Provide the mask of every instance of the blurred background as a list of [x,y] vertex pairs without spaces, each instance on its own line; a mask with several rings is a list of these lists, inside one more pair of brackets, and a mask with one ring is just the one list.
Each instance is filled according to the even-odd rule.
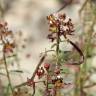
[[[96,56],[94,54],[96,53],[95,51],[95,47],[96,45],[94,44],[94,48],[92,47],[93,45],[90,44],[88,46],[87,46],[86,41],[88,43],[91,39],[92,43],[92,44],[95,43],[96,41],[95,39],[96,35],[96,22],[92,22],[95,21],[96,21],[95,17],[96,19],[96,0],[0,0],[0,18],[1,22],[2,22],[6,21],[8,24],[8,28],[14,32],[17,46],[17,48],[16,52],[18,55],[12,66],[12,64],[10,65],[8,67],[9,70],[19,70],[25,71],[20,73],[15,73],[16,72],[11,73],[11,78],[13,86],[17,85],[25,81],[27,77],[31,77],[32,73],[33,73],[40,58],[40,53],[45,51],[45,49],[50,49],[50,43],[48,39],[46,38],[49,32],[48,25],[48,23],[46,17],[47,16],[58,11],[61,7],[61,11],[60,9],[59,13],[66,13],[68,17],[72,18],[72,21],[75,27],[75,31],[74,36],[70,37],[74,42],[78,43],[79,46],[86,54],[85,49],[89,47],[87,54],[89,52],[88,56],[89,56],[87,61],[89,65],[88,66],[88,71],[90,68],[90,63],[94,69],[95,71],[96,65],[96,59],[95,61]],[[0,77],[0,87],[1,85],[0,92],[1,96],[5,96],[3,92],[2,86],[6,86],[8,82],[7,83],[7,78],[1,74]],[[87,92],[86,90],[86,94],[87,94],[90,89],[89,95],[85,95],[84,94],[81,96],[96,96],[96,89],[94,85],[92,88],[88,88]],[[92,82],[96,83],[96,75],[94,70],[94,73],[92,68],[92,75],[90,78],[90,82]],[[65,44],[65,46],[60,46],[64,49],[62,50],[70,50],[70,44]],[[5,70],[4,72],[4,67],[1,63],[0,73],[2,73],[6,74]],[[13,58],[9,60],[12,63],[14,58]],[[90,32],[92,33],[90,37]],[[90,74],[87,71],[88,75]],[[87,38],[91,38],[90,40]],[[84,47],[86,45],[87,47]],[[92,48],[89,48],[91,46]],[[93,54],[92,56],[90,55]],[[24,95],[19,95],[22,96]]]

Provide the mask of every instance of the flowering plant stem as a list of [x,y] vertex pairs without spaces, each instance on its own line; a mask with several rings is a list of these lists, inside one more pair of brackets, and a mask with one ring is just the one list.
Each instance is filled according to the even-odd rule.
[[[56,36],[57,34],[57,36],[56,40],[57,38],[56,43],[57,41],[56,48],[56,58],[57,56],[56,61],[56,66],[60,67],[58,66],[59,64],[59,50],[60,38],[59,31],[58,29]],[[56,91],[56,95],[54,96],[61,96],[60,88],[59,91],[57,87]]]
[[[9,74],[9,73],[6,60],[5,53],[3,52],[4,63],[6,71],[9,84],[12,94],[14,93],[12,86],[11,81]],[[14,96],[14,95],[13,94],[13,96]]]
[[[46,52],[41,58],[38,64],[37,65],[37,66],[33,74],[32,75],[31,80],[34,80],[35,75],[37,71],[37,70],[42,63],[46,57]],[[17,88],[27,85],[28,82],[25,82],[21,83],[21,84],[14,87],[14,89]]]
[[4,43],[3,39],[1,35],[1,39],[3,43],[4,44],[3,49],[3,56],[5,68],[8,80],[9,85],[13,96],[14,96],[14,91],[12,87],[11,80],[8,69],[7,63],[6,59],[5,50],[4,46],[5,46],[5,41]]
[[57,32],[57,43],[56,50],[57,60],[56,64],[59,64],[58,56],[59,54],[59,42],[60,44],[59,40],[60,42],[59,32]]
[[[88,41],[83,43],[85,43],[85,48],[84,46],[85,50],[84,48],[85,59],[84,64],[81,66],[80,73],[75,73],[77,74],[76,77],[76,81],[75,81],[77,85],[76,84],[75,93],[74,95],[77,96],[82,96],[82,95],[86,96],[87,95],[84,91],[85,88],[89,88],[95,86],[96,84],[96,83],[95,83],[85,86],[84,85],[86,81],[87,80],[90,78],[86,79],[86,77],[88,72],[87,68],[88,62],[87,63],[88,58],[87,58],[89,54],[90,56],[90,53],[92,53],[93,46],[90,51],[90,47],[93,45],[91,43],[93,31],[94,31],[94,26],[96,23],[96,16],[94,16],[94,18],[89,22],[92,22],[91,26],[90,24],[84,24],[89,21],[83,21],[84,29],[83,31],[85,32],[85,36],[87,40]],[[90,4],[93,3],[89,0],[85,0],[85,2],[79,12],[81,12],[79,13],[81,17],[81,13],[83,11],[84,11],[85,6],[88,6],[85,4],[90,3]],[[89,15],[86,15],[88,16],[84,18],[88,18]],[[87,27],[89,29],[86,29],[86,25]],[[86,16],[85,14],[84,16]]]

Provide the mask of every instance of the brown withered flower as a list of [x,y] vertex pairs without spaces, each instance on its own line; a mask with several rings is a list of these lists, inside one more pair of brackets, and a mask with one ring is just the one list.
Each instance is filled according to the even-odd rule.
[[55,35],[58,31],[59,36],[60,36],[64,35],[62,36],[66,37],[66,35],[72,35],[72,34],[74,31],[74,25],[72,23],[70,18],[67,18],[65,14],[52,14],[48,16],[47,15],[47,19],[49,22],[49,31],[51,31],[51,32],[48,36],[49,40],[50,38],[52,42],[56,39],[56,35]]
[[8,26],[7,22],[0,22],[0,39],[3,44],[4,45],[3,50],[5,53],[9,52],[13,52],[13,50],[15,47],[14,38],[13,40],[14,35],[13,37],[13,32],[12,31],[8,29],[7,24]]
[[8,29],[7,24],[8,26],[7,22],[2,22],[4,23],[0,22],[0,35],[6,36],[11,35],[12,35],[12,31]]

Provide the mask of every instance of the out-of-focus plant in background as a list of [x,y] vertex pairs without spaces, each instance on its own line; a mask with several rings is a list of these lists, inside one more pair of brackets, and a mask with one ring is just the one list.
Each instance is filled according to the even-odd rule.
[[[6,47],[8,50],[6,51],[10,51],[12,52],[7,54],[2,49],[0,52],[4,55],[0,55],[0,96],[12,96],[9,94],[13,93],[13,96],[31,96],[33,89],[27,86],[18,87],[18,85],[23,83],[27,81],[27,77],[30,77],[38,64],[39,58],[39,54],[40,52],[44,52],[46,47],[46,50],[49,49],[50,42],[47,41],[46,37],[48,33],[48,27],[46,17],[48,15],[55,12],[60,13],[66,13],[70,18],[71,16],[74,23],[75,31],[73,36],[71,37],[69,36],[74,43],[81,49],[84,55],[85,59],[83,64],[78,67],[74,66],[66,65],[65,63],[65,66],[63,70],[67,75],[64,76],[65,83],[69,82],[67,83],[74,82],[74,89],[73,87],[71,91],[68,91],[68,89],[64,89],[64,96],[95,96],[96,90],[96,79],[95,81],[96,75],[96,66],[94,62],[96,62],[95,57],[96,59],[96,53],[95,51],[96,43],[95,37],[96,39],[96,0],[51,0],[47,1],[43,0],[40,1],[36,0],[0,0],[0,31],[1,36],[2,31],[9,31],[8,29],[3,27],[7,27],[5,21],[6,23],[7,20],[9,29],[12,29],[12,40],[15,42],[12,44],[16,45],[13,52],[10,48],[14,49],[13,48],[10,44],[10,37],[6,38],[4,37],[6,40],[5,39],[2,46],[2,42],[0,42],[1,49]],[[75,49],[66,42],[65,41],[61,43],[60,47],[63,51],[59,54],[60,56],[58,57],[61,63],[65,62],[71,59],[70,63],[78,59],[79,59],[79,55],[75,52]],[[37,84],[36,87],[36,95],[34,96],[42,96],[42,95],[44,88],[43,84]],[[49,62],[54,62],[52,57],[50,55],[47,58],[46,62],[51,63]],[[75,72],[70,72],[75,70],[77,71]],[[2,37],[0,40],[2,41]],[[54,44],[53,47],[55,46]]]

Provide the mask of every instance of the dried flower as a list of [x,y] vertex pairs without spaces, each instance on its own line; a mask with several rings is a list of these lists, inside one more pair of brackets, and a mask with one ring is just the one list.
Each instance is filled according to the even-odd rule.
[[2,51],[7,52],[13,52],[13,48],[15,48],[14,39],[13,40],[13,35],[12,31],[8,30],[7,25],[8,25],[6,21],[5,23],[0,23],[0,38],[4,46],[4,50]]
[[5,53],[9,52],[13,52],[13,48],[16,46],[13,44],[6,43],[4,47],[4,51]]
[[[52,80],[52,84],[53,83],[55,88],[60,88],[64,85],[63,80],[60,76],[57,76],[56,78]],[[58,78],[59,77],[61,78]]]
[[66,35],[72,35],[72,34],[74,31],[74,27],[72,23],[70,18],[68,18],[68,21],[65,14],[52,14],[48,16],[47,15],[47,19],[49,22],[49,31],[53,32],[47,36],[49,37],[47,38],[51,39],[52,43],[56,38],[55,36],[54,38],[54,33],[55,35],[58,31],[59,36],[60,36],[64,35],[62,36],[66,37]]

